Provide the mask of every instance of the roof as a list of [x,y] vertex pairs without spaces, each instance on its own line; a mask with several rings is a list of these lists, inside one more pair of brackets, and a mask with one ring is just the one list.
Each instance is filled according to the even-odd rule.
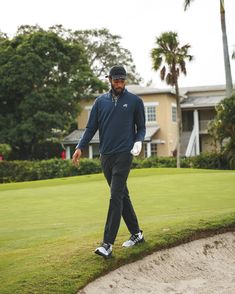
[[[227,85],[204,85],[206,86],[202,86],[186,87],[180,88],[180,92],[184,94],[204,92],[210,92],[221,91],[225,92],[226,86]],[[235,83],[233,87],[235,90]]]
[[[71,144],[77,144],[80,139],[82,136],[85,130],[83,129],[78,129],[76,130],[75,130],[63,139],[62,144],[68,145]],[[146,127],[146,130],[145,141],[150,141],[152,137],[160,128],[159,126],[149,126],[151,127]],[[94,136],[90,142],[91,144],[99,143],[99,132],[97,131]]]
[[214,107],[219,103],[225,98],[225,95],[222,96],[218,95],[216,96],[201,96],[203,97],[198,96],[194,96],[186,98],[182,103],[181,101],[181,107],[182,109],[187,108],[211,107]]
[[[75,130],[63,139],[62,143],[65,144],[77,144],[80,139],[82,136],[85,130],[83,129],[79,129]],[[91,139],[91,143],[99,143],[99,136],[98,131],[97,131],[94,136],[92,140]]]
[[127,85],[126,87],[128,91],[129,91],[137,95],[152,94],[171,94],[175,95],[175,92],[173,88],[171,89],[169,88],[163,89],[148,87],[146,87],[138,85]]
[[[189,108],[193,109],[194,108],[198,108],[202,107],[205,108],[209,107],[209,108],[213,107],[213,108],[219,103],[226,97],[226,86],[224,85],[214,85],[210,86],[202,86],[194,87],[182,88],[180,93],[184,93],[185,97],[185,98],[181,103],[181,108],[184,109]],[[235,86],[234,84],[234,88],[235,90]]]
[[160,128],[159,126],[152,126],[148,127],[148,125],[146,128],[145,141],[151,141],[152,137],[157,133]]

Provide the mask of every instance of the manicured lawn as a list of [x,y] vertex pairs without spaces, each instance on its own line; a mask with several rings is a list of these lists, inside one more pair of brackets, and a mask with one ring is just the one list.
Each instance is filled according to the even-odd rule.
[[102,239],[103,230],[109,199],[109,191],[102,174],[50,180],[0,185],[0,293],[31,293],[35,294],[54,293],[59,294],[74,293],[92,279],[125,263],[134,260],[159,248],[175,244],[188,237],[199,230],[213,230],[233,225],[235,226],[235,171],[224,171],[181,169],[143,169],[131,171],[128,184],[133,203],[146,239],[145,244],[131,249],[125,249],[121,247],[122,242],[129,238],[129,234],[123,222],[114,247],[114,258],[106,261],[92,253]]

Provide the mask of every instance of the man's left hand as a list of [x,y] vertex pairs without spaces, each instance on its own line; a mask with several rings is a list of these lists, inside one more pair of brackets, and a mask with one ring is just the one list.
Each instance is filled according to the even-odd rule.
[[140,154],[142,147],[142,142],[140,141],[136,141],[138,142],[135,142],[133,147],[131,151],[130,151],[132,155],[137,156]]

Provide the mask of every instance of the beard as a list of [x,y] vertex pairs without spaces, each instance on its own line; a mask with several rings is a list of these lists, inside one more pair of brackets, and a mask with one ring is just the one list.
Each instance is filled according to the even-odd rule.
[[114,85],[111,85],[112,91],[116,97],[117,96],[120,95],[124,90],[124,88],[116,88],[116,89],[112,86]]

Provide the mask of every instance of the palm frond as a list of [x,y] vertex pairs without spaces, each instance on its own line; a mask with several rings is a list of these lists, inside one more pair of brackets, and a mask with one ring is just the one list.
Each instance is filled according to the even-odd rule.
[[161,80],[165,80],[168,85],[174,86],[177,82],[181,72],[186,75],[186,62],[187,60],[191,61],[193,57],[188,52],[191,47],[188,43],[181,47],[180,46],[177,33],[170,31],[161,34],[160,37],[156,38],[156,48],[153,49],[151,53],[153,64],[153,69],[157,71],[160,70],[160,76]]
[[193,0],[185,0],[184,3],[184,9],[186,12],[187,9],[190,5]]
[[162,81],[165,79],[166,69],[166,68],[167,67],[163,66],[160,72],[160,77]]

